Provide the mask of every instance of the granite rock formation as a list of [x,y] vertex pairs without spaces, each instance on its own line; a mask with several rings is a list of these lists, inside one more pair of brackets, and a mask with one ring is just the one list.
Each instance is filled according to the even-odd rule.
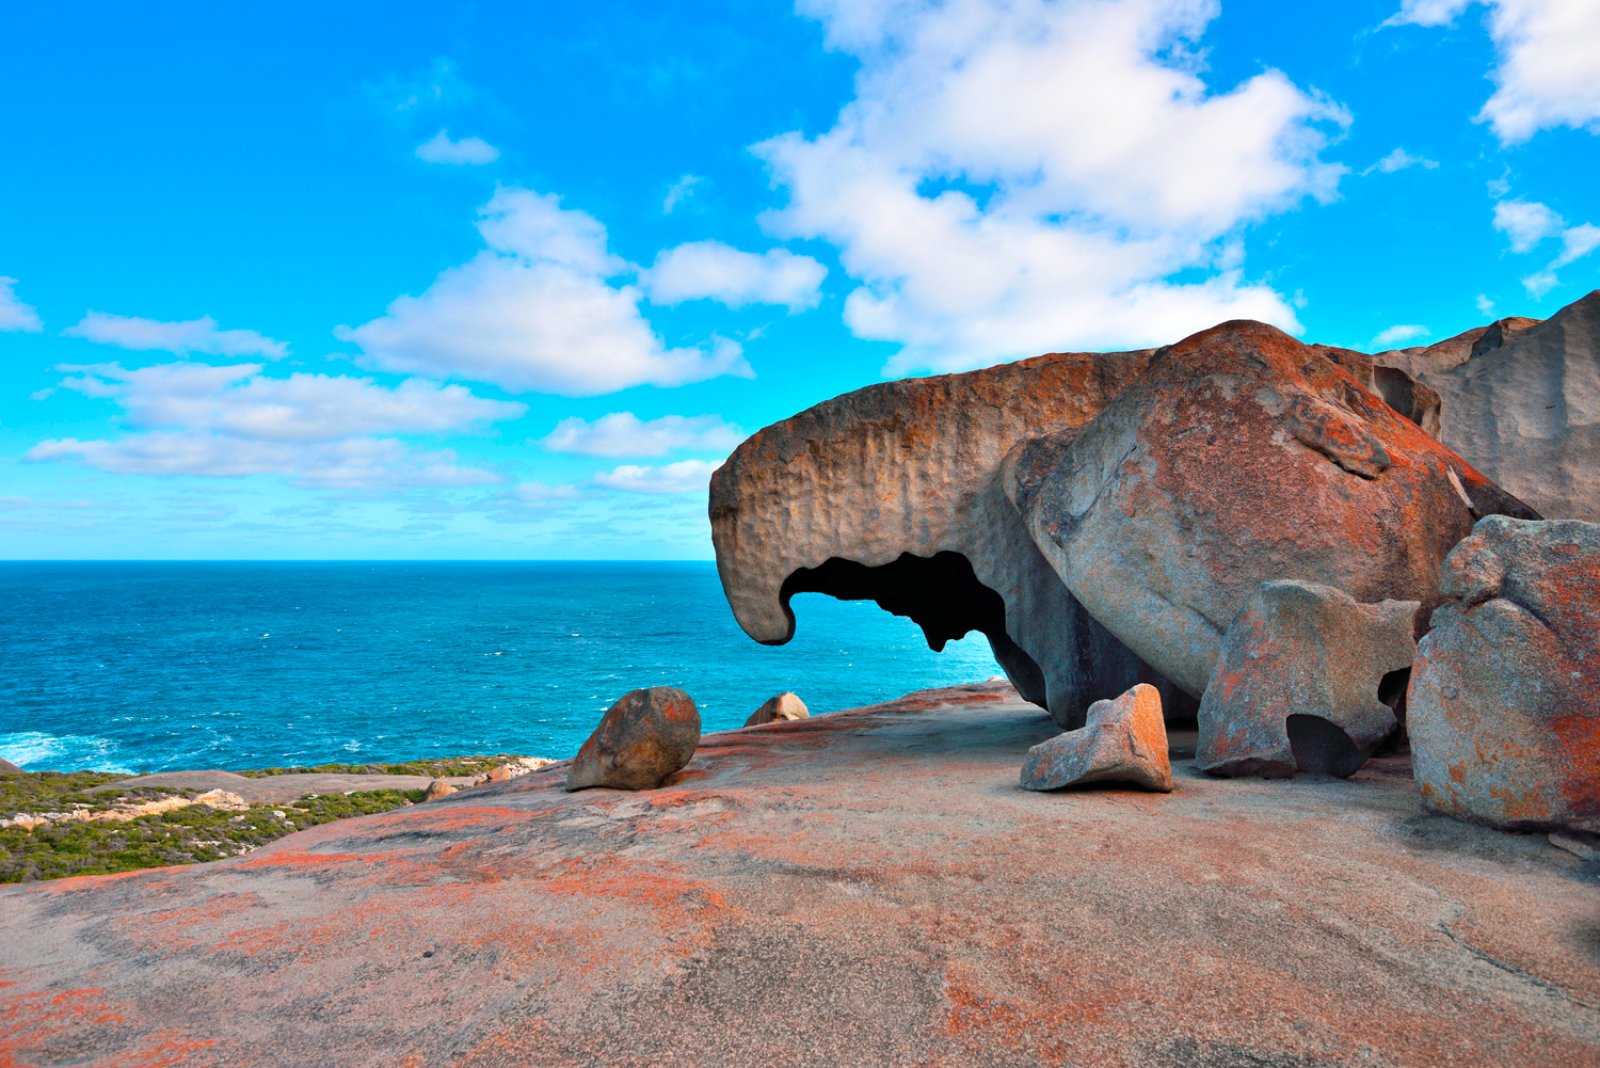
[[1293,581],[1263,582],[1229,628],[1214,672],[1200,704],[1197,765],[1212,775],[1286,777],[1298,771],[1349,777],[1377,745],[1400,726],[1395,713],[1416,649],[1414,628],[1419,606],[1416,601],[1361,604],[1335,588]]
[[16,765],[0,757],[0,774],[18,774],[22,773],[22,769]]
[[809,718],[809,710],[801,699],[793,692],[785,692],[771,698],[762,704],[745,722],[744,727],[756,726],[776,722],[785,722]]
[[669,687],[654,687],[628,692],[606,711],[595,731],[587,739],[572,762],[565,787],[570,791],[593,787],[608,787],[630,790],[654,789],[691,761],[700,739],[701,720],[693,700],[681,690]]
[[1172,682],[1198,697],[1209,683],[1227,628],[1262,581],[1292,578],[1336,587],[1362,602],[1405,600],[1437,605],[1440,563],[1480,515],[1504,512],[1532,518],[1535,514],[1366,390],[1334,360],[1263,323],[1230,322],[1164,349],[1142,376],[1081,428],[1025,444],[1008,465],[1008,491],[1044,554],[1069,590],[1094,618]]
[[1408,721],[1415,777],[1427,806],[1448,814],[1511,829],[1557,827],[1600,833],[1600,525],[1571,521],[1523,522],[1490,516],[1450,553],[1442,589],[1451,600],[1434,614],[1431,632],[1422,639],[1408,694]]
[[1019,777],[1023,788],[1038,791],[1055,790],[1070,786],[1104,782],[1123,782],[1160,792],[1171,792],[1173,787],[1164,717],[1159,692],[1149,685],[1140,684],[1113,700],[1097,701],[1089,709],[1085,726],[1059,735],[1030,748]]
[[1504,488],[1523,499],[1547,517],[1600,521],[1600,293],[1597,289],[1544,321],[1522,318],[1503,319],[1430,346],[1383,352],[1374,357],[1378,364],[1405,371],[1438,393],[1442,402],[1440,439]]
[[1044,432],[1084,425],[1146,370],[1153,351],[1053,354],[964,374],[881,383],[830,400],[763,429],[742,444],[711,479],[710,518],[720,577],[733,613],[748,635],[766,644],[783,644],[795,633],[790,598],[800,592],[823,592],[842,599],[869,599],[920,624],[932,649],[977,629],[986,636],[1007,675],[1026,698],[1048,709],[1061,726],[1077,726],[1091,700],[1142,681],[1167,685],[1084,611],[1047,565],[999,484],[1000,463],[1016,443]]
[[423,801],[435,801],[459,792],[457,787],[441,779],[436,779],[424,791]]

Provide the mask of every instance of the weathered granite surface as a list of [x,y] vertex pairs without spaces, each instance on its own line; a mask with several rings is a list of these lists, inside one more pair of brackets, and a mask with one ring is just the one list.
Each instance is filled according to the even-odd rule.
[[744,726],[748,727],[777,722],[784,722],[808,718],[809,710],[802,700],[793,692],[784,692],[769,699],[760,706],[747,719]]
[[1393,600],[1438,604],[1439,564],[1481,514],[1536,515],[1365,389],[1330,357],[1265,324],[1241,320],[1208,329],[1161,351],[1144,374],[1083,427],[1024,445],[1008,467],[1007,489],[1042,552],[1075,598],[1104,626],[1174,684],[1199,697],[1212,676],[1227,628],[1263,580],[1291,579],[1332,586],[1365,603]]
[[1546,517],[1600,521],[1600,290],[1595,290],[1544,321],[1509,317],[1430,346],[1383,352],[1374,357],[1378,364],[1402,369],[1440,394],[1440,439],[1507,490],[1526,501]]
[[1600,525],[1573,521],[1524,522],[1494,516],[1481,521],[1446,561],[1444,592],[1451,599],[1434,614],[1431,632],[1422,639],[1409,691],[1409,723],[1417,782],[1427,805],[1449,814],[1510,828],[1564,827],[1600,833]]
[[692,757],[701,737],[701,721],[698,709],[687,693],[674,687],[648,687],[627,692],[608,709],[572,761],[567,776],[568,791],[599,787],[635,790],[653,789],[687,764]]
[[1073,786],[1119,783],[1169,793],[1173,788],[1165,723],[1158,691],[1142,683],[1114,699],[1099,700],[1089,707],[1086,725],[1037,744],[1028,751],[1020,773],[1020,784],[1024,789],[1047,791]]
[[1217,665],[1200,704],[1198,765],[1212,774],[1287,777],[1298,771],[1346,776],[1358,768],[1369,752],[1400,727],[1396,712],[1416,650],[1417,601],[1394,601],[1363,605],[1335,588],[1290,581],[1263,582],[1227,631]]
[[709,735],[686,770],[656,793],[563,792],[564,766],[378,817],[338,822],[287,838],[248,857],[204,866],[0,889],[0,1063],[245,1065],[774,1064],[1434,1065],[1443,1063],[1572,1066],[1600,1061],[1600,943],[1594,866],[1536,836],[1508,835],[1426,813],[1402,757],[1375,757],[1351,779],[1279,783],[1205,778],[1187,756],[1194,737],[1173,735],[1176,792],[1029,793],[1016,786],[1019,755],[1058,730],[1008,689],[991,686],[921,694],[887,705],[764,729]]

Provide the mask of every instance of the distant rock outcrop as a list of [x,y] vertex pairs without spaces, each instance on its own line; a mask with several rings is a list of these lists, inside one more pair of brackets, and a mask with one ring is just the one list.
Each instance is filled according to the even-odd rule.
[[1142,376],[1084,427],[1025,445],[1009,467],[1008,492],[1063,583],[1092,616],[1168,679],[1197,697],[1204,691],[1218,660],[1224,633],[1263,580],[1296,579],[1336,587],[1362,603],[1396,600],[1438,604],[1439,564],[1480,515],[1503,512],[1530,518],[1536,514],[1366,390],[1334,360],[1265,324],[1233,321],[1166,348]]
[[771,698],[762,704],[745,722],[744,727],[756,726],[776,722],[792,721],[809,718],[809,710],[802,700],[793,692],[785,692]]
[[1434,614],[1432,631],[1422,639],[1408,694],[1408,725],[1416,779],[1427,805],[1442,812],[1507,828],[1563,827],[1600,833],[1600,525],[1572,521],[1524,522],[1490,516],[1448,558],[1443,589],[1452,600]]
[[1440,440],[1504,487],[1548,517],[1600,521],[1600,293],[1597,289],[1544,321],[1509,317],[1427,347],[1381,352],[1374,357],[1378,364],[1403,370],[1438,392],[1442,402]]
[[591,787],[609,787],[632,790],[656,788],[691,760],[700,740],[701,719],[693,700],[682,690],[669,687],[654,687],[628,692],[606,711],[598,726],[574,757],[565,788],[570,791]]
[[0,774],[19,774],[23,773],[21,768],[14,764],[0,757]]
[[1398,702],[1415,652],[1414,627],[1419,605],[1415,600],[1361,604],[1333,587],[1290,581],[1263,582],[1227,632],[1218,663],[1200,704],[1197,765],[1213,775],[1283,777],[1302,771],[1349,777],[1377,745],[1400,726],[1391,702]]
[[1151,686],[1139,684],[1114,700],[1100,700],[1089,707],[1086,726],[1060,735],[1030,748],[1019,776],[1024,789],[1045,791],[1103,782],[1123,782],[1161,792],[1170,792],[1173,788],[1164,718],[1159,693]]

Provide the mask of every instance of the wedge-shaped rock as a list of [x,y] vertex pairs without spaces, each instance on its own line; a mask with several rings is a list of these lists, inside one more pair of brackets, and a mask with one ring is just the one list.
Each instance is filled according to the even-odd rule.
[[1209,773],[1226,776],[1288,777],[1299,771],[1348,777],[1400,725],[1394,709],[1415,653],[1414,627],[1420,604],[1414,601],[1361,604],[1333,587],[1291,581],[1264,582],[1232,624],[1223,641],[1221,656],[1200,704],[1197,765]]
[[1408,722],[1415,777],[1427,806],[1447,814],[1510,829],[1559,828],[1600,833],[1600,525],[1571,521],[1525,522],[1490,516],[1449,555],[1442,591],[1452,599],[1434,614],[1431,631],[1422,639],[1408,694]]
[[1438,604],[1438,566],[1478,516],[1501,511],[1531,517],[1536,514],[1369,392],[1334,360],[1267,325],[1247,321],[1222,324],[1163,350],[1142,376],[1081,428],[1021,447],[1007,463],[1007,492],[1025,518],[1036,543],[1078,602],[1149,665],[1196,697],[1209,684],[1229,626],[1262,581],[1287,578],[1333,586],[1364,603],[1393,600]]
[[1085,727],[1061,734],[1030,749],[1021,771],[1021,784],[1025,789],[1043,791],[1098,782],[1125,782],[1155,791],[1170,792],[1173,787],[1160,693],[1152,687],[1141,683],[1114,700],[1101,700],[1090,706]]
[[1438,392],[1442,402],[1439,438],[1497,482],[1548,517],[1600,521],[1600,291],[1594,291],[1544,321],[1509,317],[1427,347],[1378,353],[1376,363],[1402,369]]
[[633,790],[654,789],[691,760],[700,741],[701,720],[695,704],[684,691],[667,686],[630,691],[609,708],[573,760],[566,787],[569,791],[599,786]]
[[739,446],[711,480],[710,517],[718,568],[729,604],[746,633],[766,644],[784,644],[796,627],[789,600],[797,593],[822,592],[842,599],[869,600],[920,625],[932,649],[975,630],[986,635],[1002,668],[1025,699],[1046,707],[1062,726],[1080,725],[1090,700],[1144,681],[1167,685],[1084,611],[1042,557],[1000,485],[1000,464],[1015,444],[1038,434],[1084,425],[1145,370],[1153,352],[1048,355],[974,372],[884,383],[838,397],[763,429]]
[[0,757],[0,774],[22,774],[22,769],[16,765]]
[[793,692],[785,692],[771,698],[760,706],[746,721],[744,727],[750,727],[774,722],[791,721],[808,718],[809,710],[802,700]]

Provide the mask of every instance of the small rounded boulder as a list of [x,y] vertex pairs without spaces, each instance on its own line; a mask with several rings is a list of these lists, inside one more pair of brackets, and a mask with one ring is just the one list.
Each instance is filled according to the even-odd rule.
[[653,687],[631,691],[611,706],[573,760],[566,787],[570,791],[593,787],[639,790],[656,788],[690,761],[698,745],[701,731],[701,718],[692,699],[684,691],[669,687]]

